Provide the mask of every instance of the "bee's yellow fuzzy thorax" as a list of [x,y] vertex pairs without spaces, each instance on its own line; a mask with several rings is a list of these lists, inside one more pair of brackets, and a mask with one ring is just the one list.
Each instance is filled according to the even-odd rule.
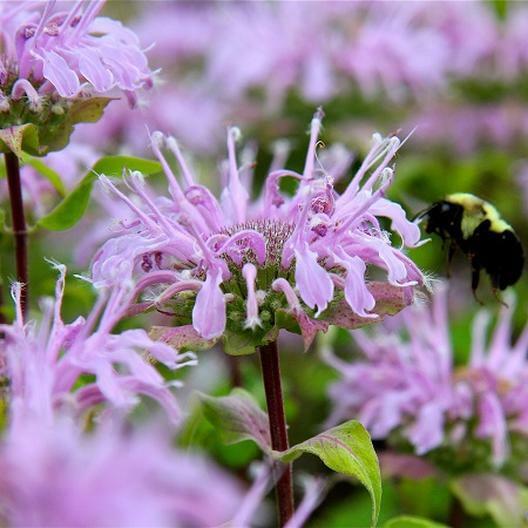
[[469,193],[457,193],[446,196],[446,201],[455,204],[461,205],[464,210],[461,227],[462,233],[465,240],[473,234],[475,230],[483,221],[490,220],[490,230],[495,232],[500,233],[506,230],[512,230],[511,226],[503,220],[495,207],[489,203]]

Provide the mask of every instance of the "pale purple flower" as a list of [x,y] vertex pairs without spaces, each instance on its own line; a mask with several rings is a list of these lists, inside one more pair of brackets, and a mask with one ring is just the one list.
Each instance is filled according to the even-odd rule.
[[[475,5],[436,7],[398,2],[376,5],[375,9],[367,2],[340,3],[330,2],[309,3],[297,2],[201,2],[192,4],[177,2],[155,2],[148,5],[133,27],[141,41],[156,44],[149,54],[162,71],[145,107],[130,113],[121,105],[113,104],[90,139],[103,148],[117,139],[137,152],[144,147],[145,121],[153,129],[170,130],[189,148],[202,152],[216,152],[223,139],[225,124],[235,121],[244,127],[269,118],[270,111],[279,111],[289,93],[294,92],[310,103],[323,103],[343,94],[352,94],[358,88],[366,98],[374,98],[381,94],[395,101],[415,97],[421,98],[446,86],[452,69],[471,71],[481,56],[474,43],[460,37],[465,34],[461,30],[470,19],[473,32],[479,28],[482,9]],[[460,66],[453,57],[461,57]]]
[[528,112],[523,104],[513,101],[477,105],[473,104],[456,105],[447,103],[440,103],[419,111],[408,120],[405,126],[416,127],[419,132],[416,137],[418,143],[427,144],[434,143],[451,148],[462,154],[467,154],[473,152],[481,145],[493,145],[506,148],[517,144],[520,139],[528,135]]
[[[382,230],[377,217],[387,217],[406,246],[416,246],[421,238],[418,227],[406,219],[404,209],[383,197],[394,176],[389,164],[401,145],[399,138],[374,135],[372,147],[358,171],[341,195],[334,189],[332,175],[317,164],[316,149],[322,114],[319,110],[312,119],[310,141],[303,174],[282,168],[272,171],[265,181],[262,194],[257,200],[250,200],[251,189],[244,186],[243,168],[237,166],[236,143],[240,132],[233,127],[228,130],[227,180],[219,199],[197,181],[174,138],[154,132],[151,146],[162,163],[169,185],[169,197],[156,197],[139,173],[130,173],[125,179],[134,196],[130,198],[104,176],[100,179],[114,195],[129,207],[129,216],[122,220],[120,233],[107,241],[93,258],[92,277],[96,284],[109,285],[131,278],[136,281],[138,291],[145,290],[140,308],[154,307],[178,315],[191,323],[194,331],[205,340],[220,338],[227,330],[243,333],[257,341],[276,331],[275,315],[279,309],[296,319],[309,345],[318,329],[326,329],[327,321],[338,319],[341,326],[356,326],[376,319],[385,301],[397,310],[412,300],[412,287],[422,282],[422,274],[402,251],[392,246],[388,234]],[[298,180],[298,189],[292,197],[280,192],[280,181],[284,176]],[[173,153],[180,166],[181,179],[176,178],[160,149],[164,146]],[[387,283],[371,283],[366,273],[371,267],[385,270]]]
[[435,295],[432,306],[414,306],[400,313],[405,338],[396,331],[389,332],[381,330],[372,335],[359,331],[354,333],[355,340],[365,358],[350,362],[343,360],[328,352],[326,356],[329,363],[337,369],[341,379],[329,389],[335,407],[330,422],[339,422],[345,419],[359,418],[370,431],[374,439],[388,439],[391,446],[402,449],[406,442],[417,455],[433,455],[442,448],[454,454],[449,458],[454,465],[459,458],[457,453],[472,453],[471,442],[483,442],[490,446],[489,458],[483,461],[476,454],[471,463],[499,467],[509,459],[512,435],[528,435],[528,364],[526,357],[528,342],[528,326],[513,345],[511,323],[513,311],[513,298],[508,299],[511,308],[503,307],[492,335],[488,343],[486,337],[490,314],[481,310],[474,320],[471,350],[467,364],[460,366],[454,364],[454,353],[451,342],[445,289],[441,289]]
[[[151,363],[156,360],[172,369],[195,363],[193,354],[179,354],[167,345],[152,341],[142,329],[126,330],[117,335],[110,332],[125,313],[134,293],[133,285],[127,280],[107,291],[101,289],[97,302],[87,318],[79,317],[71,323],[65,324],[61,318],[61,306],[64,289],[66,268],[56,264],[60,276],[56,286],[55,299],[43,299],[42,304],[42,319],[38,324],[33,321],[24,324],[20,304],[20,284],[14,284],[13,291],[16,307],[16,321],[11,325],[2,325],[0,329],[5,336],[1,343],[9,384],[9,394],[12,428],[27,422],[51,424],[56,408],[72,408],[73,412],[80,413],[95,404],[106,402],[119,409],[128,409],[137,403],[141,394],[157,400],[166,410],[172,420],[179,420],[181,413],[169,386]],[[80,377],[87,374],[95,377],[94,381],[77,386]]]
[[152,526],[163,527],[218,526],[232,519],[245,495],[236,480],[204,457],[176,449],[170,443],[168,431],[147,425],[138,430],[108,420],[98,425],[93,433],[86,434],[68,418],[58,416],[51,428],[29,421],[21,428],[9,431],[0,448],[0,520],[7,525],[15,527],[74,527],[107,526],[131,527]]
[[4,97],[10,97],[15,101],[27,96],[30,107],[36,112],[42,104],[42,96],[55,94],[63,98],[73,98],[79,96],[83,90],[89,89],[98,94],[109,94],[114,88],[123,91],[132,102],[137,90],[151,85],[153,73],[148,66],[146,56],[135,33],[118,22],[109,18],[97,16],[105,3],[98,0],[86,2],[80,1],[70,4],[68,11],[56,11],[56,1],[42,2],[23,2],[13,3],[5,2],[0,5],[0,34],[3,46],[0,62],[0,88]]

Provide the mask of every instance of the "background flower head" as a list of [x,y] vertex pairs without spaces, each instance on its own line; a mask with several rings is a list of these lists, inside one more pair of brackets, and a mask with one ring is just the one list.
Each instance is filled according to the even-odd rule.
[[353,335],[364,357],[350,363],[329,353],[328,360],[342,377],[329,391],[335,406],[331,422],[358,416],[376,439],[387,439],[392,448],[426,456],[445,471],[462,471],[494,469],[507,465],[512,469],[515,443],[522,445],[528,432],[526,411],[528,368],[526,357],[528,331],[526,327],[516,341],[512,344],[513,297],[508,299],[509,307],[502,308],[491,339],[486,338],[490,317],[487,311],[479,312],[473,322],[472,343],[467,362],[461,364],[455,363],[455,353],[451,344],[445,289],[441,287],[430,306],[414,306],[400,314],[402,332],[380,330],[371,336],[360,331]]

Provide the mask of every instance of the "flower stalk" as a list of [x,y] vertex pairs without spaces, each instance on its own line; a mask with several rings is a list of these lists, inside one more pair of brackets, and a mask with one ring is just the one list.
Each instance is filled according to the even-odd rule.
[[13,232],[15,241],[16,271],[17,281],[22,284],[21,299],[21,303],[22,313],[26,316],[28,307],[28,267],[27,244],[27,234],[26,223],[23,205],[19,160],[16,154],[12,152],[8,152],[4,154],[11,208]]
[[[279,355],[277,341],[259,347],[263,379],[267,405],[271,436],[272,448],[278,451],[286,451],[289,447],[281,384]],[[284,526],[292,516],[294,511],[292,476],[292,465],[287,463],[276,485],[276,498],[278,510],[279,526]]]

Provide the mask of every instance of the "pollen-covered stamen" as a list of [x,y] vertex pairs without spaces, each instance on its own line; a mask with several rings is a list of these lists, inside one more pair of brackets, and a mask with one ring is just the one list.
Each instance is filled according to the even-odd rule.
[[255,286],[257,271],[255,266],[250,263],[246,263],[242,269],[242,274],[246,282],[247,289],[246,310],[247,315],[244,327],[253,330],[258,326],[262,326],[262,324],[258,314],[258,303]]
[[295,227],[291,224],[275,220],[254,220],[226,227],[219,233],[231,236],[239,232],[246,231],[255,231],[261,234],[265,243],[265,247],[266,251],[264,265],[279,265],[281,261],[283,249],[286,242],[291,236]]

